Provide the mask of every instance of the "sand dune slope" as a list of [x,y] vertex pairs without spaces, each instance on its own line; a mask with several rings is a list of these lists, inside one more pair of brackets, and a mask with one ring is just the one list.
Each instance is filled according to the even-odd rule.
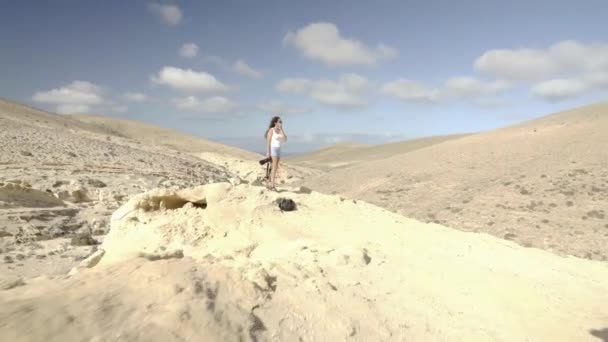
[[320,168],[332,168],[332,161],[335,156],[343,156],[352,151],[357,151],[371,147],[371,145],[354,143],[339,143],[306,153],[293,156],[288,156],[284,159],[291,163]]
[[[221,181],[258,183],[265,173],[265,168],[258,163],[259,155],[142,123],[100,118],[81,121],[74,117],[49,113],[8,101],[0,101],[0,283],[3,277],[34,277],[42,274],[53,275],[66,273],[101,242],[109,229],[110,215],[131,196],[155,188],[180,188]],[[279,169],[278,184],[288,184],[320,173],[303,167],[285,165]]]
[[[575,258],[565,258],[486,235],[462,232],[434,224],[422,223],[365,203],[317,193],[267,192],[260,187],[219,183],[182,190],[157,189],[135,196],[113,213],[110,232],[99,251],[101,261],[84,261],[93,268],[83,268],[68,279],[40,279],[0,292],[0,340],[21,341],[131,340],[146,341],[204,340],[209,341],[317,341],[322,340],[389,341],[592,341],[608,327],[608,266],[604,263]],[[274,202],[278,196],[289,196],[299,205],[296,211],[280,212]]]
[[[237,184],[241,179],[235,170],[194,155],[158,144],[148,143],[119,134],[111,128],[80,121],[68,116],[49,113],[8,101],[0,101],[0,278],[7,276],[31,277],[46,273],[51,275],[66,272],[102,240],[109,227],[109,219],[112,212],[134,194],[160,187],[175,188],[192,186],[217,181],[231,181]],[[226,153],[224,149],[218,149],[222,156],[242,161],[246,160]],[[88,237],[79,240],[74,238],[82,233]],[[259,172],[250,176],[260,176],[264,173],[259,166]]]
[[[88,123],[78,120],[73,117],[65,115],[59,115],[47,112],[5,99],[0,98],[0,116],[3,120],[7,120],[15,124],[20,124],[28,126],[32,126],[44,129],[59,129],[69,131],[81,131],[109,135],[115,135],[115,132],[103,127],[94,124]],[[3,129],[10,129],[10,127],[2,126]]]
[[259,156],[259,154],[241,149],[236,147],[229,146],[197,137],[191,136],[178,131],[136,121],[108,117],[104,116],[84,115],[75,115],[74,118],[79,121],[92,124],[105,129],[108,129],[122,136],[139,141],[142,143],[158,145],[168,147],[182,152],[189,153],[211,152],[223,154],[243,159],[256,160]]
[[466,136],[468,134],[462,134],[458,135],[451,135],[422,138],[393,143],[379,145],[341,144],[334,145],[326,148],[301,155],[285,158],[289,163],[326,170],[349,167],[358,164],[386,158],[401,154],[407,153],[415,150]]
[[429,222],[436,222],[464,230],[486,232],[499,237],[516,241],[522,245],[538,247],[563,254],[570,254],[597,260],[608,260],[608,210],[608,103],[599,103],[498,130],[476,134],[380,160],[363,163],[316,177],[306,182],[307,186],[329,193],[336,192],[362,199],[414,218]]

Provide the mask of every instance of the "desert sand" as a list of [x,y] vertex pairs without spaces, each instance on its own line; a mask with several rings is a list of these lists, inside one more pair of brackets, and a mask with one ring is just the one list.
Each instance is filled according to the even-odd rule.
[[387,158],[402,154],[446,141],[466,136],[466,134],[461,134],[457,135],[450,135],[422,138],[393,143],[378,145],[369,145],[346,143],[342,143],[334,145],[315,151],[286,158],[289,163],[297,165],[302,165],[326,171],[349,167],[359,164],[365,164],[370,162]]
[[[595,260],[608,261],[608,141],[608,103],[601,103],[554,114],[510,127],[459,137],[428,146],[395,153],[392,157],[369,161],[331,170],[319,176],[308,179],[302,184],[325,193],[336,193],[366,201],[418,220],[437,223],[461,230],[488,233],[497,237],[517,241],[520,245],[548,250],[560,255],[572,255]],[[332,157],[332,163],[351,162],[357,150],[351,150],[344,158],[339,154]],[[314,167],[317,160],[313,157],[299,156],[310,167]],[[319,159],[319,169],[325,169],[328,163],[327,159]],[[409,145],[418,145],[416,140]]]
[[[109,216],[131,196],[157,187],[179,188],[221,181],[236,183],[254,181],[263,176],[257,154],[183,135],[178,137],[176,132],[143,124],[141,129],[133,129],[134,122],[105,118],[94,119],[55,115],[4,100],[0,104],[0,222],[0,274],[34,276],[43,272],[54,274],[67,272],[102,241],[109,228]],[[300,167],[280,169],[279,179],[286,184],[317,173]],[[190,152],[193,145],[199,152]],[[207,159],[200,159],[197,155],[205,155]]]
[[[279,192],[269,191],[260,182],[264,169],[257,162],[259,155],[158,128],[104,118],[59,116],[5,101],[0,104],[0,258],[0,341],[453,341],[608,341],[608,263],[531,247],[486,231],[473,232],[469,227],[428,222],[373,197],[359,200],[383,186],[398,189],[405,179],[388,175],[395,167],[372,175],[361,161],[337,168],[286,164],[280,174]],[[583,109],[578,115],[562,114],[516,127],[444,140],[386,158],[380,157],[368,163],[388,168],[400,159],[432,152],[414,176],[427,191],[398,199],[403,207],[417,214],[429,203],[462,205],[461,197],[439,193],[459,190],[460,182],[444,165],[462,158],[479,170],[488,157],[470,139],[485,146],[493,135],[497,146],[507,141],[499,166],[515,175],[526,174],[518,184],[534,194],[544,178],[514,162],[513,154],[530,156],[531,165],[538,158],[556,170],[560,157],[575,155],[577,166],[594,176],[594,186],[604,190],[602,175],[606,160],[600,148],[581,153],[589,144],[558,131],[563,120],[597,144],[604,142],[601,129],[606,117],[602,106]],[[577,191],[575,204],[555,222],[570,222],[583,204],[606,204],[602,191],[587,198]],[[479,189],[490,184],[485,172],[468,169],[464,172],[481,183],[465,195],[480,194],[469,201],[490,202]],[[518,151],[511,140],[520,133],[529,144],[556,144],[552,154],[533,147]],[[276,203],[281,196],[295,200],[297,211],[281,211]],[[587,248],[597,248],[591,240],[566,241]],[[440,152],[448,144],[459,144],[457,149]],[[318,192],[299,186],[310,183]],[[568,172],[570,164],[561,161],[561,167]],[[174,138],[153,139],[162,133]],[[553,140],[557,134],[569,145]],[[526,133],[533,124],[537,132]],[[444,161],[454,151],[461,153]],[[547,178],[555,176],[542,168]]]

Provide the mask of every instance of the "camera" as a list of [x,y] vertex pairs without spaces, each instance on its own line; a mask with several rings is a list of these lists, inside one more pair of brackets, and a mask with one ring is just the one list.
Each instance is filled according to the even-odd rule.
[[272,160],[271,157],[268,157],[259,161],[260,165],[264,165]]

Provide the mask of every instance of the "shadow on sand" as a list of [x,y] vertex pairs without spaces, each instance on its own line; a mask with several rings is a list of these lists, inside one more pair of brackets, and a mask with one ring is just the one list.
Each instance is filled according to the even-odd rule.
[[605,328],[601,329],[597,329],[599,330],[593,329],[590,330],[590,334],[598,338],[603,342],[608,342],[608,328]]

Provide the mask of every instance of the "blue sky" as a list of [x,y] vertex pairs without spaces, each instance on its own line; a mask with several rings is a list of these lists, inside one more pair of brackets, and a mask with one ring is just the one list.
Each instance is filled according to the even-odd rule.
[[257,151],[264,149],[261,136],[272,114],[281,114],[290,140],[286,152],[299,152],[342,141],[379,143],[423,136],[490,129],[608,98],[608,1],[563,1],[170,1],[78,0],[32,1],[0,1],[0,96],[54,112],[67,113],[85,112],[141,120]]

